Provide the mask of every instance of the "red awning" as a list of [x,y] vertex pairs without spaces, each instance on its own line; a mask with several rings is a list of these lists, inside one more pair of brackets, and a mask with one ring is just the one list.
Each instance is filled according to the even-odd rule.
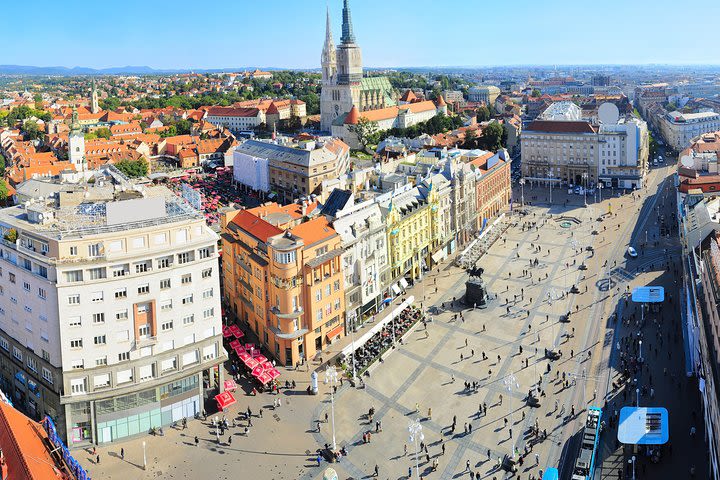
[[250,354],[245,351],[240,351],[236,350],[236,354],[237,353],[240,360],[244,362],[248,359],[252,358],[251,357]]
[[224,338],[228,338],[232,336],[232,334],[229,328],[230,327],[224,326],[222,330],[222,333]]
[[237,325],[231,325],[229,328],[231,333],[238,339],[244,337],[244,334]]
[[253,355],[253,358],[260,364],[264,363],[268,361],[266,357],[265,356],[261,354],[256,354],[258,355]]
[[280,376],[281,374],[277,369],[273,368],[270,370],[266,371],[266,373],[270,376],[272,380],[274,380]]
[[272,379],[268,372],[264,372],[258,376],[256,376],[257,380],[261,382],[262,384],[266,384],[273,380]]
[[222,410],[234,404],[236,400],[231,392],[226,391],[218,395],[216,395],[215,400],[217,401],[219,410]]
[[231,392],[236,390],[237,386],[235,382],[231,379],[224,381],[224,391],[229,391]]
[[229,343],[229,345],[232,349],[237,350],[237,349],[242,347],[241,342],[240,344],[239,340],[235,339]]
[[253,368],[251,374],[256,377],[263,373],[265,370],[263,367],[263,365],[257,365],[257,366]]
[[344,327],[341,323],[326,334],[328,341],[331,341],[342,333]]
[[247,359],[243,359],[244,364],[249,368],[252,369],[258,365],[259,365],[258,361],[256,359],[249,357]]

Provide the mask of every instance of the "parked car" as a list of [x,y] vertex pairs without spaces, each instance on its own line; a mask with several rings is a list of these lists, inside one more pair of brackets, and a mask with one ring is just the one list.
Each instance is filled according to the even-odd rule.
[[627,250],[627,254],[632,258],[636,258],[638,255],[637,251],[632,247],[630,245]]

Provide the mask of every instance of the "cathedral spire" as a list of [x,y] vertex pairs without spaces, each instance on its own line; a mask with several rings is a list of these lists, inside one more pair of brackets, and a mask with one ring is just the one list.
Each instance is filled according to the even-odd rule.
[[342,29],[341,44],[355,44],[355,38],[353,32],[352,22],[350,9],[348,0],[344,0],[343,13],[343,20]]
[[326,41],[325,39],[326,46],[331,46],[334,44],[332,34],[331,21],[329,7],[328,5],[326,8]]

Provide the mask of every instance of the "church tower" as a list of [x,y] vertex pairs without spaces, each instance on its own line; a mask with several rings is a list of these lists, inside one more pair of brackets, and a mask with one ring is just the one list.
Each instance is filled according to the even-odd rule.
[[94,114],[99,112],[100,111],[99,107],[98,96],[95,84],[95,80],[93,77],[92,81],[91,96],[91,112]]
[[[332,42],[331,25],[328,17],[325,44],[323,50],[322,61],[323,65],[323,83],[320,102],[321,112],[321,130],[329,132],[335,119],[348,113],[354,105],[359,105],[362,78],[363,76],[361,48],[355,43],[350,9],[348,0],[344,0],[341,43],[335,48],[328,48]],[[330,68],[332,58],[335,64]]]
[[68,159],[75,167],[77,172],[84,172],[86,166],[85,151],[84,135],[79,122],[77,108],[74,106],[72,116],[72,122],[70,126],[70,131],[68,145]]
[[322,73],[322,85],[332,85],[335,81],[337,63],[335,46],[333,40],[330,16],[329,8],[328,6],[326,17],[326,37],[321,57]]

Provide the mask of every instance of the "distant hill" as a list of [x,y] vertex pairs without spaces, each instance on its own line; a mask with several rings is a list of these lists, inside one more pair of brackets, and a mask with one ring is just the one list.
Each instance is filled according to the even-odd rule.
[[[156,69],[146,66],[135,66],[113,67],[101,69],[97,69],[86,67],[75,67],[71,68],[60,66],[50,66],[46,67],[13,65],[0,65],[0,75],[58,75],[62,76],[85,75],[104,75],[137,74],[146,75],[159,74],[192,72],[233,72],[240,71],[253,70],[257,67],[230,68],[218,69]],[[258,67],[262,70],[281,70],[283,69],[268,67]]]

